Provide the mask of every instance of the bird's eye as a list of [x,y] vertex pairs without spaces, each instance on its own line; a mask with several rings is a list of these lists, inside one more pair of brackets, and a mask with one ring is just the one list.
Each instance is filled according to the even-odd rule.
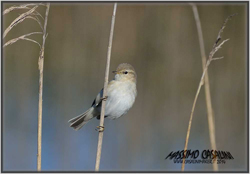
[[125,70],[124,74],[128,74],[127,70],[126,72]]

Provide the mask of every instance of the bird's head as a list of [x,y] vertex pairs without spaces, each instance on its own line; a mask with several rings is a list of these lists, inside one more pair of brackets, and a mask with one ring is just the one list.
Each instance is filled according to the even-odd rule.
[[135,70],[132,65],[131,65],[127,63],[123,63],[121,64],[117,67],[116,71],[113,71],[114,74],[115,72],[115,78],[113,79],[120,81],[129,81],[136,82],[137,75],[136,74]]

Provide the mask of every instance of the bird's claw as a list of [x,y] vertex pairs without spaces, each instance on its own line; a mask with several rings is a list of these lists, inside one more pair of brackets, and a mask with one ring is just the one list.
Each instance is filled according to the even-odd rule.
[[99,100],[104,101],[102,100],[106,101],[108,97],[109,96],[104,96],[106,97],[103,97]]
[[104,132],[104,126],[97,126],[98,127],[94,130],[101,132]]

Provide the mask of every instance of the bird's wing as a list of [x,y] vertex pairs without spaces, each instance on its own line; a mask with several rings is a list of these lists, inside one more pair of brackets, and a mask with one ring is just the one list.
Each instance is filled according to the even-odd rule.
[[96,97],[92,104],[92,106],[98,107],[97,106],[101,103],[101,99],[103,95],[103,87]]
[[[101,103],[103,96],[103,87],[96,97],[92,104],[92,106],[95,106],[96,107],[101,104]],[[111,80],[108,85],[108,88],[116,82],[113,80]]]

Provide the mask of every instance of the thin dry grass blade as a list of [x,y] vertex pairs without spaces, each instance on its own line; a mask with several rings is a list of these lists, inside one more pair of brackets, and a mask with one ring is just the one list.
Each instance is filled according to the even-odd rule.
[[39,25],[42,30],[43,30],[43,28],[42,24],[37,16],[33,17],[34,16],[28,16],[26,17],[34,20],[39,24]]
[[225,58],[223,57],[220,57],[216,58],[211,59],[213,60],[219,60]]
[[27,38],[23,38],[23,40],[25,40],[33,42],[39,45],[40,49],[41,47],[41,45],[36,41],[32,39]]
[[35,10],[34,13],[34,15],[39,16],[44,20],[44,18],[40,13]]
[[39,5],[37,5],[30,10],[22,14],[13,21],[7,28],[4,32],[3,35],[3,39],[13,27],[20,23],[28,17],[26,16],[28,16],[34,12]]
[[[200,81],[199,84],[195,97],[192,108],[189,121],[187,133],[185,143],[184,152],[188,151],[187,150],[189,139],[192,122],[194,111],[196,104],[200,91],[201,88],[204,83],[204,78],[208,68],[212,60],[217,60],[219,60],[215,58],[215,59],[213,57],[216,52],[221,48],[223,44],[229,40],[230,39],[223,40],[219,45],[219,43],[221,39],[221,34],[226,26],[227,23],[229,19],[238,14],[234,14],[229,16],[228,17],[223,24],[220,30],[219,31],[217,38],[211,51],[209,54],[208,60],[207,60],[205,68],[204,68],[202,76]],[[182,171],[184,171],[185,167],[185,157],[183,158],[182,167]],[[185,152],[184,157],[186,154]]]
[[[207,110],[208,125],[209,129],[209,134],[211,149],[216,150],[217,150],[215,135],[215,129],[214,116],[212,104],[210,88],[208,72],[205,75],[204,80],[202,84],[202,86],[204,82],[205,94]],[[193,12],[196,23],[199,41],[201,54],[203,71],[205,69],[206,63],[207,58],[206,57],[205,48],[202,30],[200,19],[197,7],[194,3],[190,3],[190,4],[192,7]],[[215,161],[213,164],[213,169],[214,171],[218,171],[218,165]]]
[[3,45],[3,47],[5,47],[14,43],[18,41],[19,40],[27,40],[35,43],[39,45],[40,49],[41,47],[41,45],[36,41],[32,39],[26,38],[29,36],[35,34],[44,34],[41,32],[33,32],[28,34],[27,34],[20,36],[20,37],[9,40],[8,42]]
[[33,6],[38,4],[31,3],[33,4],[25,4],[18,6],[13,6],[9,8],[4,10],[3,15],[4,15],[14,10],[21,9],[29,9],[28,6]]

